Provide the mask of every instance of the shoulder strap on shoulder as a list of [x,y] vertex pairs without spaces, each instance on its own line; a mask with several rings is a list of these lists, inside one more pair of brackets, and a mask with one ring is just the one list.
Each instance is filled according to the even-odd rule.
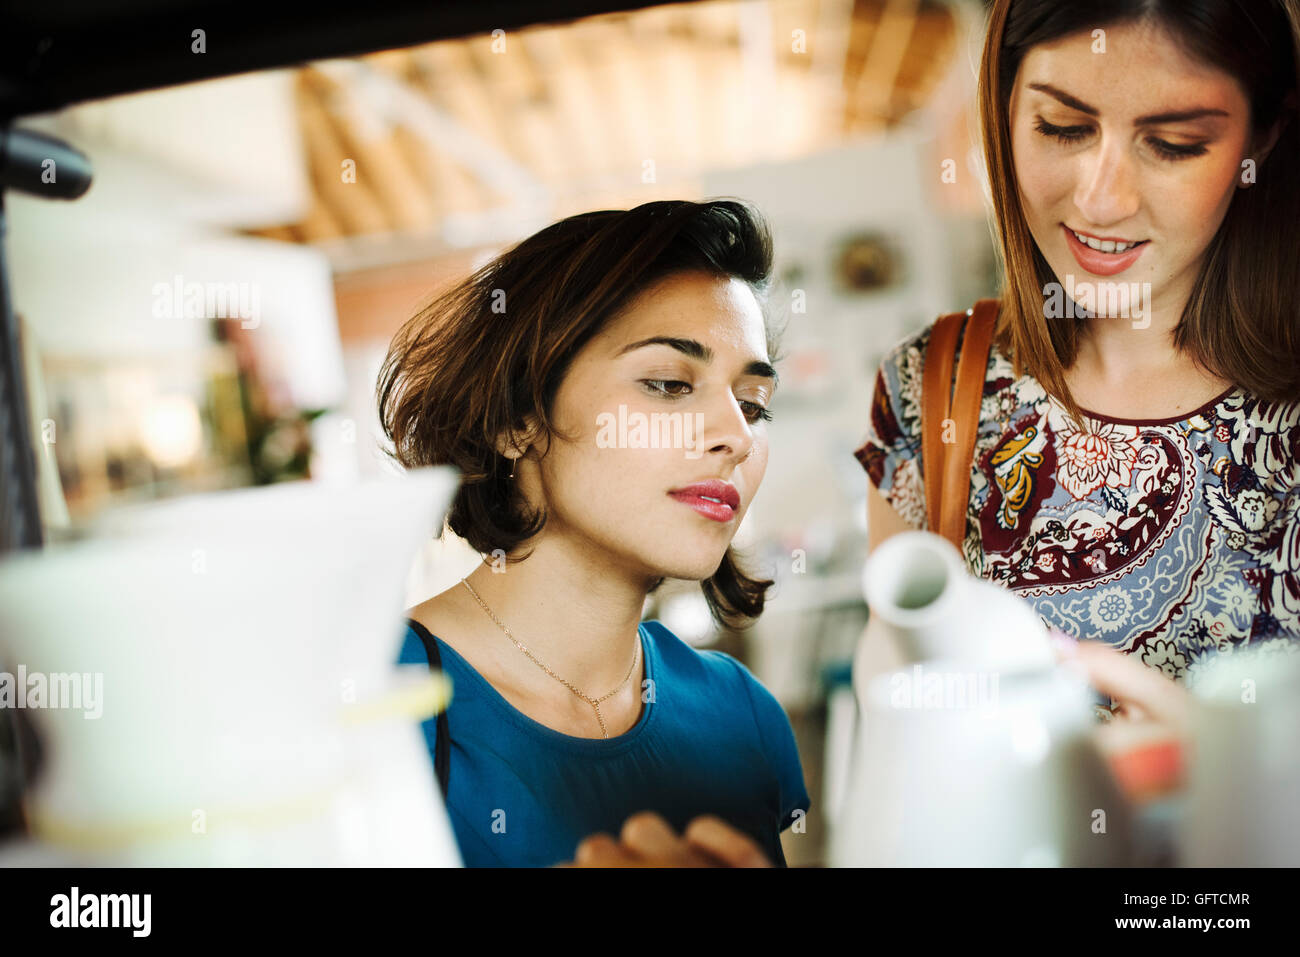
[[965,312],[948,314],[938,319],[932,328],[922,367],[921,414],[923,483],[926,501],[927,528],[937,531],[942,497],[942,481],[947,448],[942,442],[943,422],[949,417],[950,399],[950,387],[958,336],[962,323],[966,316]]
[[[447,708],[439,710],[436,720],[435,769],[444,802],[447,798],[449,783],[449,731],[447,715]],[[425,648],[430,670],[441,670],[441,658],[437,641],[424,625],[413,619],[408,618],[407,623],[421,640]]]
[[[970,491],[970,474],[989,353],[1000,305],[997,299],[982,299],[969,311],[942,316],[934,325],[926,351],[922,381],[922,450],[927,526],[961,549],[966,529],[966,517]],[[955,442],[943,442],[944,422],[951,419],[955,427]],[[953,369],[959,337],[962,345],[954,387]]]

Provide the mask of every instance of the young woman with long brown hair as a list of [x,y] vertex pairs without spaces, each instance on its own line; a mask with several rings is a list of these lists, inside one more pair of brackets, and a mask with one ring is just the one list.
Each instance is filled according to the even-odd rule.
[[[1166,2],[1162,0],[1107,0],[1082,6],[1051,0],[1001,0],[993,5],[979,85],[984,142],[1005,281],[984,383],[966,513],[965,560],[973,573],[1004,585],[1033,603],[1045,621],[1074,639],[1105,644],[1186,685],[1214,655],[1237,652],[1290,653],[1300,648],[1300,282],[1300,134],[1296,119],[1298,21],[1293,0]],[[930,327],[896,345],[880,368],[869,434],[857,456],[870,477],[871,543],[923,523],[919,409],[921,367]]]

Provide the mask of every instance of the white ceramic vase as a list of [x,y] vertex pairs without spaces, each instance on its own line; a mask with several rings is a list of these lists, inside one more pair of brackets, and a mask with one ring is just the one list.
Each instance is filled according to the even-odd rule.
[[79,676],[88,694],[100,682],[96,718],[84,707],[31,707],[28,714],[42,742],[44,766],[24,802],[37,841],[86,864],[289,865],[458,865],[460,860],[418,724],[436,690],[426,669],[394,666],[403,633],[406,576],[419,544],[437,532],[457,479],[447,470],[423,469],[346,488],[303,482],[180,499],[116,513],[101,523],[94,538],[11,558],[0,566],[0,668]]
[[968,575],[956,548],[931,532],[907,532],[890,538],[874,551],[864,571],[864,588],[874,623],[862,641],[890,638],[904,666],[854,683],[861,707],[848,790],[832,840],[832,864],[851,866],[1041,866],[1118,865],[1128,861],[1131,813],[1095,744],[1090,690],[1082,677],[1057,664],[1044,625],[1032,607],[1006,590]]

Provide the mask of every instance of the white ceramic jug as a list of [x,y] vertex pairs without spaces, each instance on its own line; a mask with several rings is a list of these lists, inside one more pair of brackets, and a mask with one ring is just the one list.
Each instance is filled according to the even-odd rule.
[[48,700],[27,713],[42,742],[45,764],[25,799],[29,822],[38,841],[86,864],[458,865],[460,860],[418,722],[432,712],[440,687],[426,669],[394,666],[402,638],[406,575],[420,543],[437,534],[457,477],[447,469],[422,469],[349,487],[302,482],[173,500],[113,514],[100,523],[96,537],[10,558],[0,566],[0,668],[54,676],[84,695],[79,707]]
[[907,532],[892,537],[875,549],[864,571],[864,588],[874,623],[862,641],[885,635],[895,644],[904,666],[854,683],[862,708],[847,796],[832,841],[832,864],[854,866],[1028,866],[1123,865],[1130,854],[1131,812],[1093,740],[1095,726],[1089,688],[1082,676],[1057,664],[1045,627],[1033,608],[1007,590],[969,576],[957,550],[931,532]]

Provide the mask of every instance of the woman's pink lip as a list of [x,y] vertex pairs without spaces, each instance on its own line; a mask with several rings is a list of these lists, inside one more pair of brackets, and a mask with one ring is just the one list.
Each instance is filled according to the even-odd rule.
[[708,480],[702,482],[698,482],[672,490],[670,494],[674,495],[685,494],[692,496],[706,496],[710,498],[715,498],[728,505],[734,510],[739,508],[740,502],[740,496],[734,485],[720,480]]
[[1122,254],[1104,253],[1092,249],[1079,241],[1069,227],[1062,225],[1068,247],[1081,268],[1092,274],[1105,276],[1117,274],[1131,267],[1141,255],[1149,243],[1145,242]]
[[671,492],[670,496],[687,505],[703,516],[718,522],[728,522],[733,520],[738,512],[726,503],[714,502],[693,494],[682,492]]

